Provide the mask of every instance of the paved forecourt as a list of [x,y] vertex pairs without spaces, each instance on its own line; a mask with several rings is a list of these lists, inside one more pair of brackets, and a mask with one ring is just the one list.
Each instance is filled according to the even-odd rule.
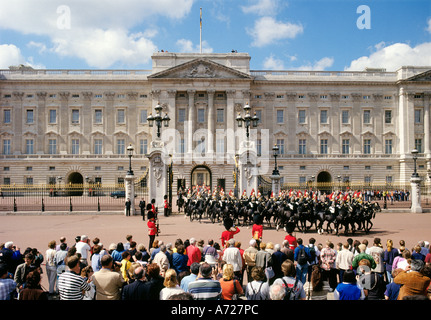
[[[148,245],[147,221],[143,221],[141,216],[136,215],[129,217],[119,214],[77,214],[52,214],[30,215],[21,214],[1,216],[0,242],[12,241],[23,252],[26,247],[37,248],[43,255],[47,249],[49,241],[54,240],[59,241],[60,236],[65,236],[69,245],[73,244],[75,236],[84,234],[88,235],[91,240],[96,237],[100,238],[102,243],[107,247],[112,243],[125,242],[128,234],[133,235],[134,241]],[[430,241],[431,213],[414,214],[406,212],[384,212],[377,213],[373,221],[374,225],[370,233],[358,232],[347,236],[341,235],[340,236],[325,234],[320,235],[313,229],[306,233],[295,232],[296,237],[301,237],[307,244],[310,237],[314,237],[317,243],[325,244],[326,240],[331,240],[335,244],[345,242],[348,237],[359,240],[368,239],[370,246],[375,236],[380,238],[385,248],[386,239],[393,239],[396,248],[400,240],[405,240],[407,248],[411,248],[420,240]],[[224,229],[223,225],[217,223],[213,224],[207,219],[203,219],[201,223],[197,221],[192,222],[181,213],[165,217],[159,213],[159,218],[161,233],[157,238],[162,240],[166,243],[174,243],[176,239],[180,238],[184,240],[192,237],[206,241],[210,239],[220,243],[220,236]],[[282,229],[278,230],[265,228],[263,234],[263,242],[281,243],[286,234]],[[248,243],[251,238],[251,227],[240,227],[240,232],[234,238],[241,241],[243,250],[248,247]],[[46,276],[41,283],[46,287]]]

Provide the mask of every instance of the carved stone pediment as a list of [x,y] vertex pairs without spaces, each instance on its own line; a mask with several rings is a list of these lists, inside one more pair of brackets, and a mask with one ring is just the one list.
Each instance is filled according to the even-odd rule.
[[225,66],[207,59],[196,59],[191,61],[148,76],[148,79],[249,79],[253,79],[250,75]]
[[420,82],[427,81],[427,82],[431,81],[431,70],[424,72],[411,77],[405,80],[406,81],[411,81]]

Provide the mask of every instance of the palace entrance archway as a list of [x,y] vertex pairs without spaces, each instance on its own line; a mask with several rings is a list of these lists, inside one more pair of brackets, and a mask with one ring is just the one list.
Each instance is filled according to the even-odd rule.
[[198,165],[192,170],[191,175],[191,182],[192,186],[203,186],[210,187],[210,190],[212,190],[212,185],[211,180],[212,182],[212,176],[211,171],[207,166],[203,165]]

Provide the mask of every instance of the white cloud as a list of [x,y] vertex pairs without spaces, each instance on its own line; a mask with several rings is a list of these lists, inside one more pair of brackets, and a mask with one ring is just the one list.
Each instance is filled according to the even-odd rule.
[[296,69],[301,70],[307,70],[318,71],[322,71],[332,66],[334,62],[334,59],[329,57],[325,57],[313,63],[309,63],[305,65],[303,65]]
[[21,53],[20,49],[18,48],[14,45],[2,44],[4,45],[0,45],[0,68],[2,69],[6,69],[10,66],[22,64],[26,63],[25,62],[25,60]]
[[277,0],[254,0],[252,5],[246,6],[242,6],[241,8],[244,13],[251,13],[261,15],[275,15],[279,6],[279,1]]
[[394,71],[403,66],[409,65],[424,66],[431,66],[431,42],[426,42],[413,47],[408,44],[402,43],[397,43],[386,46],[379,44],[375,46],[376,51],[368,56],[363,56],[351,62],[349,66],[345,68],[345,70],[352,71],[362,71],[366,68],[386,68],[387,71]]
[[[179,52],[184,53],[196,53],[200,52],[200,44],[195,45],[194,46],[192,41],[190,40],[185,39],[181,39],[176,42],[177,47],[179,48]],[[202,43],[202,52],[205,53],[212,53],[214,49],[210,47],[207,41],[203,40]]]
[[7,69],[11,66],[15,66],[22,65],[30,66],[36,69],[43,69],[44,66],[34,63],[32,57],[25,58],[22,54],[19,48],[12,44],[2,44],[0,47],[0,69]]
[[302,25],[298,24],[294,24],[289,22],[282,22],[278,21],[271,17],[262,17],[256,21],[253,29],[246,31],[251,35],[253,39],[252,45],[257,47],[261,47],[275,43],[278,41],[288,39],[293,39],[299,34],[303,33],[303,29]]
[[[39,52],[49,52],[64,56],[77,57],[84,60],[90,67],[105,68],[110,67],[115,64],[131,66],[142,64],[150,60],[152,53],[158,50],[153,40],[158,33],[158,28],[154,25],[159,17],[172,20],[181,19],[190,12],[194,0],[102,0],[66,0],[62,1],[54,0],[35,1],[31,0],[0,1],[0,29],[7,29],[26,34],[42,36],[49,39],[47,43],[35,42],[29,42],[28,47],[38,48]],[[131,29],[141,24],[145,25],[140,33],[134,34]]]
[[284,70],[284,62],[280,59],[275,58],[274,55],[268,56],[270,57],[265,58],[263,65],[265,70]]
[[427,30],[431,35],[431,18],[429,18],[427,22],[428,26],[427,24],[426,32]]

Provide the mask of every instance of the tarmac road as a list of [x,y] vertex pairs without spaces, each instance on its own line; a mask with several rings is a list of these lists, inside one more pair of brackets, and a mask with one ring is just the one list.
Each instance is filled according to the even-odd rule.
[[[96,237],[100,238],[104,246],[108,247],[110,243],[126,242],[126,235],[131,234],[136,242],[148,246],[147,221],[142,221],[142,217],[137,215],[129,217],[119,214],[67,214],[58,214],[46,213],[42,215],[28,215],[22,214],[1,216],[0,235],[0,243],[11,241],[23,252],[27,246],[35,248],[44,254],[50,241],[55,239],[58,243],[61,236],[65,236],[69,245],[73,244],[75,236],[86,234],[91,240]],[[325,244],[326,240],[331,240],[335,244],[345,242],[348,237],[359,240],[368,239],[371,246],[375,237],[379,237],[385,249],[387,239],[392,239],[396,248],[401,239],[406,241],[407,248],[411,249],[418,241],[423,240],[431,242],[431,213],[414,214],[406,212],[380,212],[373,221],[374,225],[370,233],[359,232],[346,236],[342,235],[338,236],[325,234],[320,235],[313,229],[306,233],[295,232],[296,238],[301,237],[307,244],[310,237],[314,237],[317,243]],[[173,243],[179,238],[186,240],[192,237],[204,240],[213,239],[218,243],[221,234],[224,230],[223,224],[212,224],[208,219],[204,219],[201,223],[197,221],[190,222],[183,214],[176,214],[166,217],[159,213],[159,218],[161,233],[157,238],[167,243]],[[263,234],[263,242],[281,243],[286,234],[282,228],[278,231],[265,227]],[[251,227],[240,227],[240,232],[234,238],[242,243],[242,248],[246,249],[251,238]],[[42,285],[47,288],[46,276],[42,278]]]

